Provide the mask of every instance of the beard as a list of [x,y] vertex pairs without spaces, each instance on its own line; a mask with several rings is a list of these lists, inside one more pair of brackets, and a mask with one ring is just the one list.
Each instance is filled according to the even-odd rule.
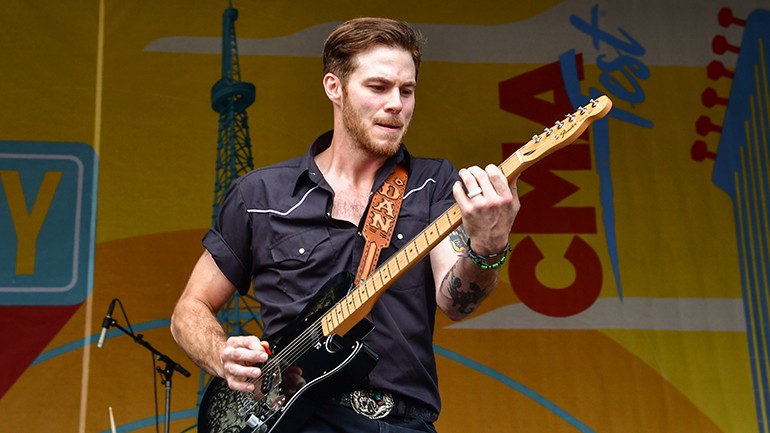
[[386,116],[381,118],[375,119],[375,123],[393,126],[403,128],[399,134],[388,134],[386,138],[379,140],[374,138],[372,132],[367,130],[367,125],[362,116],[348,103],[344,103],[343,108],[343,126],[350,136],[359,146],[363,150],[375,156],[389,157],[394,155],[398,150],[403,139],[406,134],[408,125],[403,122],[398,116]]

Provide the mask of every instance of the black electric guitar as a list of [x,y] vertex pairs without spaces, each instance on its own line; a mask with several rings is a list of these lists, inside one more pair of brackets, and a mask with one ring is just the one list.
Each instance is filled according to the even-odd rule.
[[[319,292],[318,296],[297,319],[276,334],[264,339],[270,344],[271,357],[260,366],[264,374],[254,381],[257,391],[250,393],[231,391],[221,377],[212,379],[201,401],[198,417],[198,431],[202,433],[293,433],[299,430],[314,409],[331,397],[356,385],[373,369],[379,356],[360,340],[374,328],[366,317],[379,297],[402,275],[426,255],[443,239],[461,224],[462,217],[458,205],[454,204],[412,240],[377,268],[368,279],[354,287],[352,275],[341,274],[331,279]],[[576,140],[592,122],[605,116],[613,106],[609,97],[601,96],[531,139],[501,164],[500,168],[509,181],[538,160]],[[301,369],[304,385],[298,387],[294,380],[296,368]]]

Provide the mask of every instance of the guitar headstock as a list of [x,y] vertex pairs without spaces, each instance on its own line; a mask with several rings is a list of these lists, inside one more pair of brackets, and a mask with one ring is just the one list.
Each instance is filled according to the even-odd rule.
[[522,169],[539,159],[559,149],[568,145],[577,139],[593,121],[603,118],[611,110],[612,102],[605,94],[595,99],[591,99],[588,104],[579,108],[573,113],[568,115],[562,120],[556,122],[551,128],[545,128],[541,134],[533,136],[531,140],[517,150],[515,155],[523,166]]

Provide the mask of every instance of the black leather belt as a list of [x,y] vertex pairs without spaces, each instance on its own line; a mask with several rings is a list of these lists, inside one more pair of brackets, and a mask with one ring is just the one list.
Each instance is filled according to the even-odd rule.
[[384,391],[374,390],[356,390],[348,393],[344,393],[332,398],[331,402],[352,408],[354,411],[371,419],[378,419],[387,417],[391,417],[405,419],[419,419],[429,422],[435,422],[438,418],[438,413],[424,406],[406,401]]

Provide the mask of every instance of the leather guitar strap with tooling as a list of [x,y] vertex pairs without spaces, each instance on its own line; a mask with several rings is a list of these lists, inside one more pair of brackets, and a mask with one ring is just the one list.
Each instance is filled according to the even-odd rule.
[[403,164],[398,164],[379,189],[375,192],[366,216],[362,234],[365,240],[365,244],[354,282],[358,284],[370,276],[376,267],[381,250],[389,245],[400,209],[405,191],[408,175],[407,170]]

